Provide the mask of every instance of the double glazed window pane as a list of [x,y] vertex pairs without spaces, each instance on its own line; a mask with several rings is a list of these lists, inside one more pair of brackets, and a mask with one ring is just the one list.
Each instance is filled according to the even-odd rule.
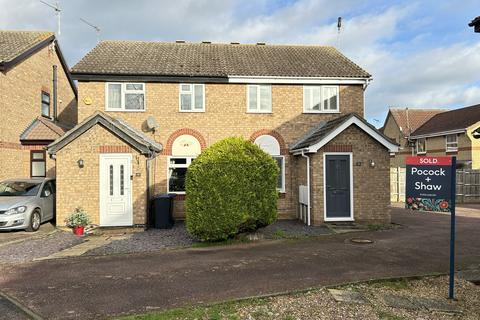
[[326,110],[333,111],[338,110],[338,106],[337,97],[338,96],[336,87],[324,87],[323,90],[323,97],[324,109]]
[[143,110],[144,106],[144,94],[127,94],[129,93],[125,94],[125,109],[128,110]]
[[45,177],[46,175],[46,166],[44,161],[34,161],[30,164],[32,165],[31,169],[31,173],[32,177]]
[[284,173],[283,171],[284,167],[283,163],[284,159],[283,157],[277,157],[273,156],[274,159],[277,163],[279,169],[279,173],[277,181],[277,188],[281,190],[282,188],[283,190],[283,181]]
[[256,86],[249,86],[249,110],[256,110],[257,108],[257,98],[258,92],[257,94],[258,87]]
[[192,97],[191,93],[182,93],[181,96],[181,110],[191,110],[192,101]]
[[50,115],[50,96],[48,93],[44,92],[42,92],[41,99],[41,106],[42,106],[41,110],[42,116],[49,117]]
[[170,172],[169,177],[170,175],[169,182],[169,191],[172,192],[184,192],[185,190],[185,180],[186,176],[187,168],[170,168],[169,170]]
[[108,87],[108,108],[111,109],[120,109],[121,107],[121,94],[122,96],[121,89],[121,84],[109,84]]

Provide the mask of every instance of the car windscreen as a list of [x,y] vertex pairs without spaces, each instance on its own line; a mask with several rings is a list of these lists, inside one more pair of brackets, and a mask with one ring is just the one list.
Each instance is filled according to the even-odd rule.
[[0,182],[0,196],[36,196],[38,192],[42,182],[35,182],[13,181],[7,181],[5,182]]

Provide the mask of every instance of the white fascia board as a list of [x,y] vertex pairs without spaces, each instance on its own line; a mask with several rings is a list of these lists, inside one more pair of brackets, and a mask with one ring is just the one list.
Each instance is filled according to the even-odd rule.
[[399,146],[390,142],[367,125],[356,117],[352,117],[347,120],[321,140],[317,143],[309,147],[308,150],[311,153],[316,153],[319,149],[325,145],[342,132],[350,126],[350,125],[355,124],[377,141],[384,146],[391,152],[398,152]]
[[445,131],[433,133],[426,134],[413,136],[410,136],[410,139],[418,139],[432,137],[444,136],[445,135],[454,134],[465,133],[466,131],[466,129],[454,129],[456,130]]
[[360,84],[365,85],[372,78],[358,78],[324,77],[282,77],[260,76],[228,76],[228,82],[231,83],[259,84],[335,84],[339,85],[344,84]]

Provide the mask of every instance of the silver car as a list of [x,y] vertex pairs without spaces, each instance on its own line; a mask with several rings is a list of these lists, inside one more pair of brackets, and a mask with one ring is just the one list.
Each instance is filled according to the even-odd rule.
[[51,220],[55,218],[55,180],[47,178],[40,179],[13,179],[0,182],[0,230],[26,229],[28,231],[37,231],[42,223]]

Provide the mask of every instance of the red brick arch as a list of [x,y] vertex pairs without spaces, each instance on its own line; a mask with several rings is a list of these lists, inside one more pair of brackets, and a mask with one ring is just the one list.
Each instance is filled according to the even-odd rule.
[[278,142],[280,146],[280,155],[284,155],[288,154],[288,149],[283,138],[281,134],[274,130],[264,129],[262,129],[255,132],[251,135],[249,141],[253,142],[260,136],[265,135],[269,135],[274,137]]
[[164,153],[166,155],[171,155],[172,151],[172,146],[176,138],[177,138],[182,135],[190,135],[196,138],[200,144],[202,152],[206,147],[206,142],[201,133],[193,129],[187,128],[183,128],[178,130],[177,130],[173,133],[170,136],[167,141],[166,148],[165,146]]

